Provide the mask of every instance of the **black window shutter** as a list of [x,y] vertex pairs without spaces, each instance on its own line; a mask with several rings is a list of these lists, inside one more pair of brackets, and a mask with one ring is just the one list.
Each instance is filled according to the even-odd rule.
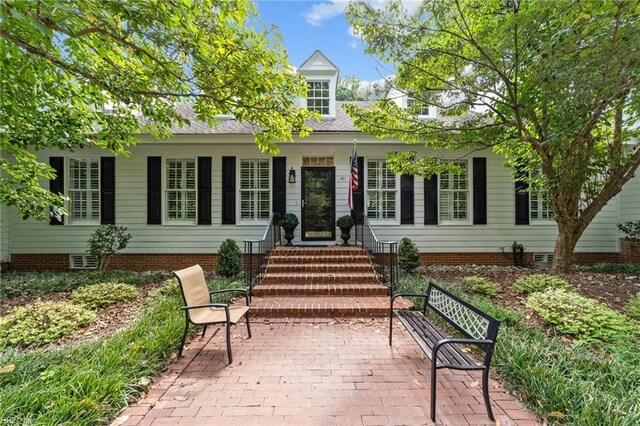
[[100,174],[101,178],[100,187],[101,191],[100,202],[100,214],[101,224],[115,224],[115,157],[100,157]]
[[424,225],[438,225],[438,176],[434,174],[428,179],[424,179]]
[[[358,177],[358,181],[359,185],[357,189],[352,192],[353,202],[354,208],[352,211],[352,216],[354,216],[358,224],[362,223],[364,216],[363,217],[364,211],[364,157],[359,156],[357,157]],[[349,170],[349,175],[351,172]]]
[[401,190],[400,195],[401,217],[401,224],[414,224],[414,175],[401,175],[400,180],[400,184]]
[[[55,194],[59,194],[64,195],[64,157],[49,157],[49,164],[56,172],[56,177],[49,181],[50,192]],[[52,216],[50,220],[50,225],[63,225],[65,220],[59,220]]]
[[212,157],[198,157],[198,170],[197,193],[198,201],[197,210],[198,214],[197,221],[197,225],[212,225],[212,218],[211,203],[212,193]]
[[273,178],[272,195],[272,211],[284,215],[286,212],[286,188],[287,180],[286,157],[274,157],[272,167]]
[[161,195],[162,177],[162,161],[161,157],[147,157],[147,224],[162,224],[161,211],[162,211],[161,207],[162,199]]
[[473,158],[473,224],[487,224],[487,181],[486,158],[482,157]]
[[235,213],[236,171],[235,173],[236,165],[236,158],[233,156],[222,157],[222,224],[236,224]]
[[515,175],[515,225],[529,225],[529,201],[528,184],[525,180],[527,177],[527,173],[522,170],[516,170]]

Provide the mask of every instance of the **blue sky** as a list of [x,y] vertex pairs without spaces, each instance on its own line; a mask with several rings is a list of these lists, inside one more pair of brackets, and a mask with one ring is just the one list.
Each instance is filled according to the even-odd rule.
[[[284,38],[283,43],[286,48],[292,65],[298,67],[317,49],[321,50],[340,70],[340,76],[355,75],[362,80],[371,82],[393,73],[392,68],[387,64],[379,64],[375,58],[364,53],[364,46],[358,37],[354,36],[350,30],[350,26],[344,17],[344,10],[349,1],[333,0],[329,1],[297,0],[257,0],[261,20],[269,24],[274,24],[279,27],[278,31]],[[382,3],[378,0],[373,0],[374,3]]]

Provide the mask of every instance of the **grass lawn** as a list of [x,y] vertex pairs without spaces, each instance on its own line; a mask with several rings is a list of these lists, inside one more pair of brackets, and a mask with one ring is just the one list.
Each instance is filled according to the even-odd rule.
[[[22,283],[21,291],[30,294],[45,295],[52,291],[65,292],[80,286],[117,278],[118,281],[131,283],[140,287],[150,286],[154,288],[141,304],[138,314],[123,330],[86,341],[64,345],[25,349],[6,346],[0,348],[0,424],[61,424],[86,425],[105,424],[123,408],[139,396],[174,357],[180,341],[184,325],[184,315],[178,308],[183,305],[177,281],[166,278],[166,274],[138,274],[123,272],[104,275],[93,273],[59,274],[55,273],[7,274],[2,278],[3,294],[15,292],[11,283]],[[233,286],[230,280],[209,280],[211,290]]]

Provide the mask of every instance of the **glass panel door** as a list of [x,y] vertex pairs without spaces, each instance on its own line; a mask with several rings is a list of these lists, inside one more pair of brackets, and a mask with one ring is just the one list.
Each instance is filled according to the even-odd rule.
[[332,167],[302,167],[302,241],[330,241],[335,240],[335,169]]

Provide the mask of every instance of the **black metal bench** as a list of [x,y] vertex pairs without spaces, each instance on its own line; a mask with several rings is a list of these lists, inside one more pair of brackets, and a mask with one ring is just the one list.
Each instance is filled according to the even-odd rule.
[[[489,368],[500,322],[463,300],[431,282],[429,282],[426,294],[392,294],[390,309],[390,321],[389,344],[392,345],[393,321],[394,316],[401,322],[423,351],[431,360],[431,419],[435,422],[436,402],[436,370],[444,368],[463,370],[482,370],[482,385],[484,400],[488,416],[491,420],[495,421],[490,403],[488,386]],[[394,310],[393,306],[395,299],[402,296],[407,297],[417,297],[425,299],[423,311]],[[452,338],[439,328],[427,315],[427,308],[460,332],[466,338]],[[480,348],[484,353],[482,364],[477,362],[467,354],[461,345],[474,345]]]

